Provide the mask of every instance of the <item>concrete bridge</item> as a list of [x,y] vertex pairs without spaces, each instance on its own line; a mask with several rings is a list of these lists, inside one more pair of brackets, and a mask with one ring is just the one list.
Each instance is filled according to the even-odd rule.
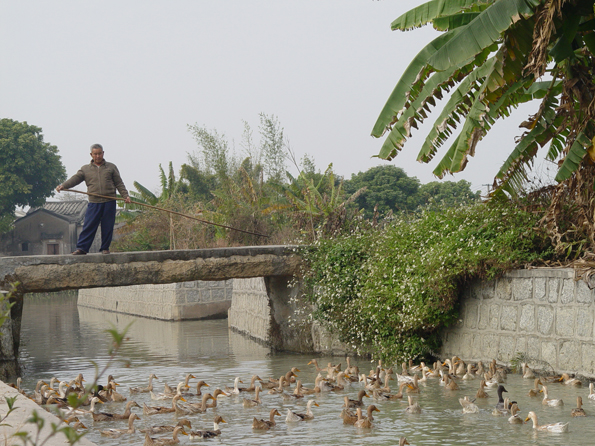
[[6,291],[11,290],[11,284],[19,282],[19,293],[59,291],[73,289],[135,285],[172,283],[199,280],[224,280],[234,278],[273,277],[292,276],[297,272],[300,264],[300,257],[296,255],[294,246],[258,246],[251,247],[118,253],[108,255],[92,254],[81,256],[64,255],[60,256],[25,256],[0,258],[0,289]]
[[[93,254],[82,256],[25,256],[0,258],[0,290],[4,292],[10,291],[14,284],[18,284],[11,298],[14,305],[11,309],[11,319],[2,326],[0,336],[0,378],[16,373],[18,369],[17,359],[20,340],[20,328],[24,293],[58,291],[75,289],[112,287],[147,284],[161,284],[194,281],[215,281],[236,278],[246,278],[265,277],[273,317],[277,316],[282,319],[292,291],[288,289],[288,285],[294,275],[298,273],[301,259],[295,252],[295,246],[256,246],[250,247],[121,253],[113,253],[109,255]],[[283,331],[291,331],[282,320],[270,322],[277,335],[274,347],[283,348]]]

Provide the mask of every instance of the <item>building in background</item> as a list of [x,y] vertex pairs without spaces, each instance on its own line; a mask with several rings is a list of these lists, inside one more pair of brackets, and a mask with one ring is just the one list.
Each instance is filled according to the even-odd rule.
[[46,202],[42,207],[32,208],[22,217],[15,220],[13,230],[1,236],[0,245],[0,254],[7,256],[40,255],[53,255],[68,254],[75,250],[78,236],[82,230],[87,203],[86,199],[69,201]]

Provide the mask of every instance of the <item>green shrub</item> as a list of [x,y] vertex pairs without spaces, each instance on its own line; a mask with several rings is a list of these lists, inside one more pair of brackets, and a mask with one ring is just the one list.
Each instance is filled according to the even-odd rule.
[[313,249],[303,250],[308,268],[304,275],[307,284],[313,291],[311,299],[315,306],[314,317],[322,321],[345,342],[352,346],[358,353],[371,353],[373,357],[387,361],[423,356],[438,349],[440,345],[439,330],[456,320],[459,289],[468,281],[475,278],[494,278],[506,271],[551,256],[551,248],[541,231],[535,229],[540,216],[516,208],[511,204],[492,203],[436,210],[426,210],[413,217],[401,216],[379,229],[364,221],[352,233],[316,242]]

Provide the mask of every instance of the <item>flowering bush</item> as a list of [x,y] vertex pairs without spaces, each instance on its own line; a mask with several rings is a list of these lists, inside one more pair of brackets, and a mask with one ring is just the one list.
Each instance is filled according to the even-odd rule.
[[349,234],[317,241],[314,249],[303,250],[308,268],[304,274],[307,283],[314,291],[311,297],[316,309],[314,315],[359,353],[369,352],[376,358],[388,361],[426,355],[440,347],[439,329],[452,323],[457,316],[457,304],[459,291],[468,280],[476,278],[493,278],[506,271],[550,256],[551,248],[543,234],[535,228],[540,217],[507,204],[490,203],[454,208],[426,209],[414,217],[401,216],[379,229],[364,222]]

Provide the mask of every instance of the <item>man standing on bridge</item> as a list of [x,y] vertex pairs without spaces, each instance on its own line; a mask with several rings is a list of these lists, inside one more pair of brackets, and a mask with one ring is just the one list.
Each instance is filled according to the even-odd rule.
[[76,174],[55,189],[59,192],[64,189],[69,189],[85,181],[89,195],[89,201],[84,220],[83,228],[77,243],[77,249],[71,254],[76,255],[83,255],[87,254],[94,240],[97,229],[101,224],[101,237],[102,241],[100,250],[102,254],[110,254],[109,248],[112,240],[116,214],[116,189],[128,204],[132,201],[115,164],[104,161],[104,153],[102,145],[95,144],[90,147],[92,160],[89,164],[82,166]]

